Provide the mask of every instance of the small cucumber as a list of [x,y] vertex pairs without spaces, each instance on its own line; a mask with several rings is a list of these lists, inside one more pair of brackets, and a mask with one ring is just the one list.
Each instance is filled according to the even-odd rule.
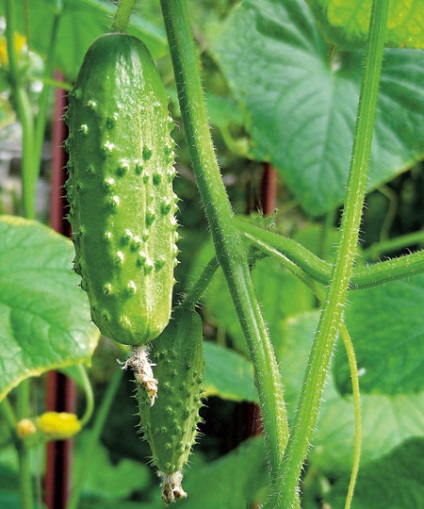
[[171,187],[175,172],[173,165],[173,141],[170,135],[172,120],[168,117],[167,96],[149,52],[140,40],[125,34],[107,34],[96,39],[86,54],[75,85],[69,96],[69,106],[65,119],[69,127],[69,136],[65,144],[69,154],[69,179],[66,184],[67,194],[71,207],[69,217],[72,226],[76,255],[73,268],[82,276],[81,287],[88,292],[92,318],[102,333],[119,342],[130,345],[142,345],[157,338],[170,319],[174,267],[176,263],[176,198]]
[[156,402],[153,406],[145,390],[141,387],[137,392],[141,428],[152,452],[152,462],[158,469],[162,482],[162,499],[167,503],[186,496],[181,484],[182,478],[182,470],[187,461],[196,437],[201,403],[201,385],[203,373],[203,347],[202,322],[199,315],[193,310],[182,308],[175,308],[171,321],[156,341],[152,343],[150,355],[154,368],[155,377],[158,382],[158,393]]

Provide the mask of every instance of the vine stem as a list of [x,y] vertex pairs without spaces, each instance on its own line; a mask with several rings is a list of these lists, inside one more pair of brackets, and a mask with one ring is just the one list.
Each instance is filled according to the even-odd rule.
[[190,26],[186,3],[184,0],[161,0],[161,6],[169,43],[178,93],[182,118],[198,188],[212,234],[218,261],[222,268],[248,345],[255,373],[255,380],[260,400],[262,420],[272,480],[279,470],[288,437],[288,426],[282,384],[274,351],[255,296],[247,259],[247,253],[240,234],[234,222],[234,217],[221,176],[215,155],[208,122],[201,83],[198,58]]
[[120,384],[124,372],[120,369],[116,369],[108,384],[104,397],[96,415],[93,427],[91,431],[89,444],[85,451],[85,461],[82,462],[82,466],[78,472],[78,476],[73,487],[70,499],[66,509],[77,509],[80,501],[81,494],[91,466],[93,457],[95,453],[95,449],[99,442],[102,431],[104,427],[110,410]]
[[362,431],[361,407],[359,381],[359,375],[354,348],[347,327],[343,321],[340,328],[341,337],[347,354],[352,383],[352,388],[355,422],[355,428],[354,451],[352,466],[346,499],[344,509],[350,509],[353,498],[355,486],[359,470],[361,451]]
[[298,486],[303,464],[311,444],[316,423],[323,389],[335,342],[341,326],[350,278],[352,274],[366,189],[367,178],[380,76],[381,70],[389,0],[373,0],[370,25],[370,30],[364,76],[362,83],[354,141],[346,203],[342,219],[341,234],[331,284],[327,293],[307,368],[292,433],[288,443],[282,469],[282,485],[281,496],[282,506],[286,509],[298,509]]
[[211,280],[219,266],[219,263],[216,257],[213,257],[204,268],[202,272],[189,291],[183,298],[181,302],[181,306],[194,309]]
[[86,404],[85,409],[83,415],[80,420],[81,426],[84,427],[90,420],[94,412],[94,397],[93,388],[87,373],[86,369],[83,365],[79,364],[76,366],[79,372],[85,395],[86,399]]
[[[256,247],[267,254],[267,246],[277,251],[283,256],[289,259],[299,267],[314,280],[320,283],[329,284],[332,276],[332,264],[322,259],[294,240],[264,229],[249,223],[244,219],[236,218],[237,226],[251,245]],[[356,290],[375,286],[392,281],[408,277],[424,272],[424,249],[417,252],[369,265],[355,267],[351,276],[350,285],[352,290]],[[420,232],[421,238],[424,239],[424,235]],[[402,242],[403,237],[401,237],[398,244]]]
[[22,129],[22,192],[23,212],[25,217],[31,219],[35,218],[35,197],[36,175],[33,162],[34,122],[31,104],[27,93],[22,83],[14,41],[15,27],[15,21],[14,0],[6,0],[6,33],[7,49],[9,64],[9,75],[18,117],[21,123]]
[[[340,327],[342,340],[347,354],[352,383],[352,389],[354,412],[355,430],[353,460],[349,484],[344,509],[350,509],[356,482],[359,470],[361,452],[362,430],[362,423],[360,398],[359,377],[355,353],[348,329],[343,321]],[[272,247],[256,239],[255,245],[282,264],[288,270],[302,281],[314,294],[322,305],[325,299],[325,294],[322,288],[315,281],[291,260]],[[274,500],[271,496],[263,509],[269,509],[274,508]]]
[[53,70],[53,66],[59,26],[60,19],[63,9],[63,4],[62,0],[56,0],[56,7],[54,12],[53,23],[44,71],[43,82],[43,87],[40,94],[37,120],[35,124],[33,161],[35,174],[33,179],[36,181],[39,175],[41,164],[43,144],[44,139],[48,105],[50,92],[50,86],[49,79],[52,78]]
[[118,7],[113,20],[111,27],[112,32],[122,33],[126,32],[129,21],[130,16],[136,2],[136,0],[121,0],[118,5]]
[[376,259],[383,254],[393,251],[404,249],[408,246],[415,244],[424,244],[424,231],[417,231],[400,236],[384,241],[378,243],[373,245],[363,252],[364,257],[368,259]]
[[8,398],[6,396],[2,401],[0,405],[0,409],[4,419],[8,425],[10,431],[13,437],[16,433],[17,421],[18,423],[14,410]]

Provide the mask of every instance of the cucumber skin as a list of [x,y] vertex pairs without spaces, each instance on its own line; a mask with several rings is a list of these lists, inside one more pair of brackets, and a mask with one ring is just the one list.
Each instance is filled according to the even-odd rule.
[[140,420],[140,426],[152,452],[152,461],[162,475],[171,475],[181,471],[187,462],[197,434],[197,425],[200,420],[199,411],[201,404],[201,386],[204,367],[202,322],[200,317],[195,311],[183,308],[175,308],[171,320],[166,328],[156,341],[152,343],[150,357],[154,367],[154,373],[158,383],[158,398],[152,407],[144,389],[140,387],[137,392]]
[[82,276],[81,287],[88,292],[93,320],[103,334],[119,342],[130,345],[141,345],[156,338],[168,323],[171,311],[174,267],[178,250],[176,246],[176,197],[172,190],[174,143],[170,135],[173,124],[168,115],[167,98],[158,73],[147,49],[140,40],[124,34],[107,34],[97,38],[87,52],[75,85],[69,96],[69,107],[65,117],[69,127],[69,137],[65,144],[69,154],[69,179],[66,185],[70,209],[69,219],[72,225],[76,256],[73,267]]

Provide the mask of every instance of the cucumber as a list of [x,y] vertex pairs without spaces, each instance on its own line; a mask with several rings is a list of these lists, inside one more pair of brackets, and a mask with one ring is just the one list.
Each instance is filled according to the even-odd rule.
[[71,223],[76,253],[74,268],[82,277],[81,286],[88,293],[92,319],[103,334],[121,343],[129,345],[142,345],[155,339],[168,323],[172,306],[173,273],[178,250],[175,244],[177,235],[176,198],[171,185],[176,172],[173,166],[174,144],[170,134],[173,123],[168,114],[167,98],[157,70],[147,49],[141,41],[129,35],[113,33],[104,35],[96,39],[86,54],[75,85],[69,96],[69,105],[65,118],[69,128],[69,136],[64,145],[69,153],[67,195],[70,205],[69,219]]
[[150,353],[158,386],[157,400],[153,406],[144,388],[140,388],[137,392],[141,429],[152,450],[152,462],[157,468],[162,481],[162,499],[167,503],[186,496],[181,484],[183,467],[187,462],[197,434],[197,425],[200,419],[199,412],[201,405],[201,386],[204,366],[202,324],[201,318],[195,311],[179,307],[174,310],[171,321],[156,341],[152,343]]

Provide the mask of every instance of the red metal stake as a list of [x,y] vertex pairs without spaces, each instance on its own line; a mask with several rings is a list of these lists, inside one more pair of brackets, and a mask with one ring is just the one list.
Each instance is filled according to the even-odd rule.
[[261,182],[261,208],[265,216],[270,215],[274,212],[276,207],[277,185],[277,177],[276,170],[268,163],[266,163],[264,169]]
[[[63,91],[59,90],[56,95],[56,100],[53,124],[53,149],[51,207],[50,222],[53,229],[67,236],[70,234],[70,227],[65,219],[67,202],[64,197],[64,191],[63,187],[66,176],[65,167],[67,155],[63,149],[62,145],[67,136],[66,126],[61,118],[65,110],[66,104],[66,97]],[[69,496],[72,453],[72,441],[48,442],[47,451],[45,485],[45,503],[49,509],[65,509]],[[47,397],[46,406],[48,411],[67,412],[75,412],[75,384],[68,378],[58,372],[48,372],[47,377]]]

